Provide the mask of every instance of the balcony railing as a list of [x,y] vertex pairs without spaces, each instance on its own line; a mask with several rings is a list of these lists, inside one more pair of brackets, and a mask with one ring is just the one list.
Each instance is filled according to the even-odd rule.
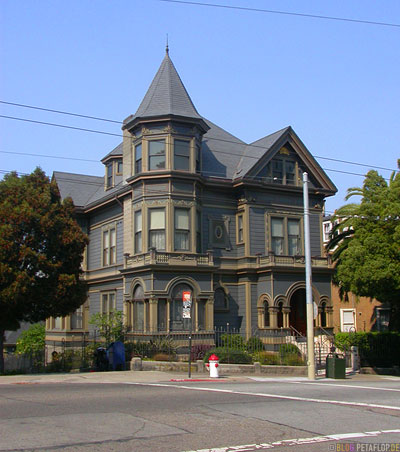
[[152,249],[149,252],[133,256],[125,255],[124,267],[125,269],[151,265],[164,265],[168,266],[173,265],[202,267],[213,266],[214,264],[212,252],[204,253],[206,254],[196,253],[163,252]]
[[[214,258],[212,251],[205,253],[190,253],[168,252],[158,251],[152,248],[149,252],[132,256],[126,254],[124,268],[127,269],[153,265],[164,266],[210,267],[215,265],[220,268],[224,269],[243,269],[248,268],[257,269],[269,267],[305,268],[305,256],[299,256],[261,255],[235,258],[233,257],[222,257]],[[332,268],[331,257],[312,257],[312,267],[327,268]]]

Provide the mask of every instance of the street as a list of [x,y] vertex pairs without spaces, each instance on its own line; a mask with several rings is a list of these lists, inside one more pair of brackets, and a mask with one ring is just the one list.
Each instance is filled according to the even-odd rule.
[[224,378],[214,381],[201,378],[188,381],[184,378],[171,381],[171,373],[147,383],[142,372],[140,381],[130,378],[128,373],[121,373],[116,380],[105,374],[103,380],[78,378],[43,380],[13,381],[6,384],[0,379],[0,451],[61,451],[66,452],[107,451],[130,452],[134,451],[171,452],[210,450],[224,451],[287,450],[299,451],[358,450],[350,445],[391,443],[392,449],[374,449],[379,450],[400,450],[400,377],[351,378],[344,380],[319,379],[312,383],[305,378],[280,378],[244,377],[236,379]]

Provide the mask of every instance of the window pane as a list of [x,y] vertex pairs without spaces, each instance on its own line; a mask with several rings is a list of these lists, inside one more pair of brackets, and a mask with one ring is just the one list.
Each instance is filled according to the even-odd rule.
[[294,183],[295,173],[295,163],[291,161],[287,161],[285,162],[286,178],[286,183],[288,184],[292,184]]
[[138,160],[142,158],[142,144],[137,144],[135,147],[135,160]]
[[142,231],[142,213],[141,211],[137,211],[136,213],[135,211],[135,232],[139,232]]
[[182,229],[189,230],[189,210],[187,209],[176,208],[175,211],[175,228],[178,229]]
[[174,159],[174,168],[177,170],[189,170],[189,165],[190,161],[189,157],[177,156],[175,156]]
[[165,141],[163,140],[160,140],[156,141],[149,141],[149,154],[150,156],[154,156],[159,155],[157,156],[165,155]]
[[159,299],[158,302],[158,317],[157,321],[158,325],[158,331],[166,331],[167,329],[167,304],[165,299]]
[[122,173],[123,171],[123,164],[122,160],[119,160],[117,163],[117,171],[118,173]]
[[206,300],[200,300],[199,299],[197,308],[198,316],[198,329],[201,330],[205,330],[205,322]]
[[179,231],[175,231],[175,249],[184,251],[189,250],[189,232]]
[[271,221],[271,233],[273,237],[283,237],[283,219],[279,218],[272,218]]
[[274,160],[272,163],[272,172],[273,182],[276,183],[282,183],[283,175],[283,161],[279,160]]
[[150,156],[149,163],[149,169],[151,170],[164,169],[165,167],[165,156]]
[[291,235],[299,236],[300,234],[299,220],[293,219],[289,219],[288,222],[288,233],[289,237]]
[[142,251],[142,234],[143,233],[139,232],[135,234],[135,252],[137,253],[141,253]]
[[189,141],[179,140],[174,140],[174,152],[175,156],[178,155],[190,157],[190,143]]
[[277,255],[283,255],[284,253],[284,243],[283,238],[272,238],[272,251]]
[[150,212],[150,229],[164,229],[165,227],[165,210],[163,209],[151,209]]
[[151,231],[150,234],[150,247],[159,250],[165,250],[165,231],[161,230],[162,231]]
[[133,303],[134,307],[134,320],[133,325],[134,331],[144,331],[144,302],[142,301],[137,301]]
[[103,236],[103,246],[104,248],[108,248],[109,246],[109,231],[104,231]]
[[111,244],[110,242],[111,247],[115,247],[116,243],[116,231],[115,229],[111,229],[110,232],[110,240]]

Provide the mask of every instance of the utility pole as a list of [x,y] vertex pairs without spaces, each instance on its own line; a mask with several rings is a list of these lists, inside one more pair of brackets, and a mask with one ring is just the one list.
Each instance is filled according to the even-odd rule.
[[303,190],[304,212],[304,234],[305,256],[305,267],[306,289],[306,307],[307,329],[307,355],[308,379],[315,380],[315,365],[314,342],[314,314],[312,294],[312,272],[310,242],[309,210],[308,181],[308,176],[307,172],[303,172]]

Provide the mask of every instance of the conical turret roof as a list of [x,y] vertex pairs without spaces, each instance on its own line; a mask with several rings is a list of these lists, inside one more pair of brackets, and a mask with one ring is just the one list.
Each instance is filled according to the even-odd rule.
[[167,51],[159,69],[139,107],[134,116],[135,119],[140,118],[154,117],[168,115],[181,116],[191,118],[202,119],[190,98],[171,60]]

